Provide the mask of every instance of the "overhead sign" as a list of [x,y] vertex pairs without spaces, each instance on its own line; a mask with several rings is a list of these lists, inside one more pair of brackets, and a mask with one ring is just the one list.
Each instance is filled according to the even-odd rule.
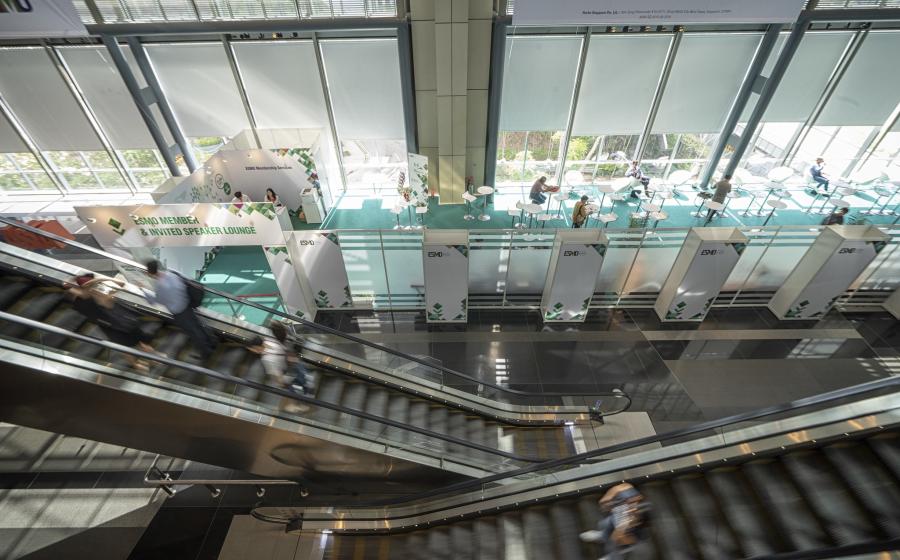
[[76,207],[75,211],[101,246],[126,248],[143,247],[193,247],[255,245],[284,245],[285,238],[272,204],[258,203],[241,204],[178,204],[164,205]]
[[71,0],[0,0],[0,38],[24,38],[79,37],[89,35],[78,14]]
[[513,17],[513,25],[522,26],[623,24],[628,25],[665,25],[697,23],[769,23],[792,22],[797,19],[807,0],[559,0],[550,2],[546,0],[517,0]]

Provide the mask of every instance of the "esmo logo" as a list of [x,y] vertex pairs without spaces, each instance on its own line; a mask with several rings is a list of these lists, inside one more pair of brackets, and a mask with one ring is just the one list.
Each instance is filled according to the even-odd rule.
[[568,250],[563,252],[563,256],[565,257],[569,257],[570,256],[575,257],[580,256],[584,254],[584,251],[572,250]]
[[443,255],[442,251],[429,251],[427,254],[428,258],[441,258]]
[[0,0],[0,13],[19,12],[32,12],[33,10],[30,0]]
[[721,251],[717,249],[703,249],[705,250],[701,250],[700,255],[703,256],[710,255],[710,256],[718,254]]
[[838,254],[850,254],[855,253],[857,249],[855,248],[843,248],[838,251]]
[[301,246],[314,246],[315,242],[311,240],[298,240],[298,244]]

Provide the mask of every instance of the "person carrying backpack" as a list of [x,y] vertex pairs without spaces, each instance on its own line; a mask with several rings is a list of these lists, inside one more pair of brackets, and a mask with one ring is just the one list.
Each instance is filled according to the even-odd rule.
[[650,505],[643,496],[633,485],[624,482],[610,488],[599,501],[601,508],[608,515],[598,523],[598,530],[584,532],[580,535],[581,539],[587,542],[598,542],[603,543],[606,555],[601,560],[621,560],[626,553],[646,537],[646,531],[649,521]]
[[212,353],[217,345],[217,341],[207,329],[195,312],[195,307],[199,306],[196,286],[189,286],[186,280],[174,272],[160,270],[158,261],[152,260],[145,263],[148,275],[154,282],[154,291],[142,290],[149,303],[163,305],[171,314],[173,323],[187,334],[197,349],[199,358],[205,361]]

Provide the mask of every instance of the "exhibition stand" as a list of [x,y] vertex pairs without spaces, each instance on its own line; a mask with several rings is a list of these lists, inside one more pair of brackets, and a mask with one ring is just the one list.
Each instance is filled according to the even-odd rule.
[[467,323],[469,265],[468,230],[425,230],[422,246],[427,322],[432,323]]
[[598,230],[559,230],[555,238],[553,250],[541,302],[541,310],[544,322],[584,322],[593,295],[595,283],[601,267],[608,243],[606,237]]

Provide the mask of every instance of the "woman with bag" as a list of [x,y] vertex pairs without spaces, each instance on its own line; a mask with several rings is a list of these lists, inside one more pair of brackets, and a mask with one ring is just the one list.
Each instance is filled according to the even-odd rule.
[[[308,394],[307,387],[307,372],[299,357],[288,345],[287,336],[287,329],[283,322],[273,320],[268,324],[274,338],[268,338],[257,341],[250,349],[260,355],[269,383],[277,387],[294,390],[304,395]],[[284,398],[278,408],[292,412],[303,412],[304,408],[297,405],[290,399]]]

